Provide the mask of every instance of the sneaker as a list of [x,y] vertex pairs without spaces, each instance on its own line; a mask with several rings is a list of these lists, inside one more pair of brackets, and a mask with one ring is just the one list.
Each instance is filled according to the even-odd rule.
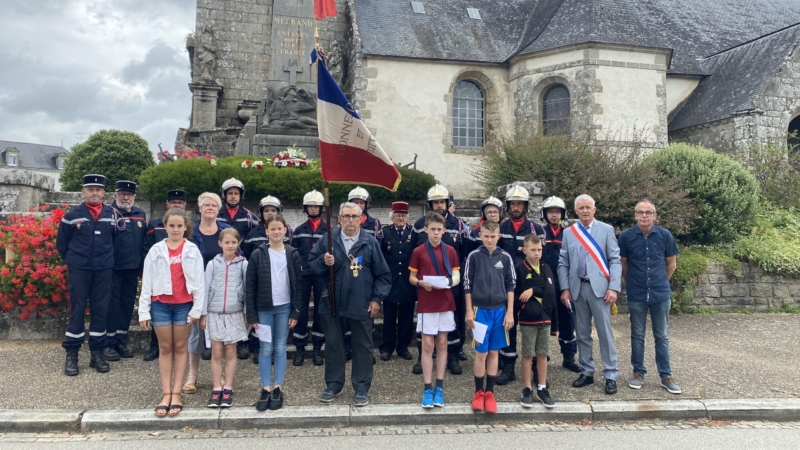
[[222,393],[222,399],[220,405],[221,408],[227,408],[232,406],[233,395],[233,391],[231,390],[223,390]]
[[644,374],[638,373],[634,373],[632,378],[629,382],[628,384],[630,388],[635,389],[639,389],[642,387],[644,378]]
[[437,407],[443,407],[445,404],[444,393],[442,388],[438,386],[434,388],[433,395],[433,405]]
[[280,387],[275,387],[271,394],[269,405],[269,410],[277,410],[281,408],[284,400],[284,395],[283,397],[282,391]]
[[434,398],[434,393],[432,389],[424,389],[422,397],[421,406],[426,409],[431,409],[434,407],[434,403],[433,396]]
[[257,411],[266,411],[269,407],[270,400],[271,396],[271,392],[262,388],[261,393],[259,399],[256,404]]
[[520,402],[521,406],[525,407],[526,408],[531,408],[533,405],[533,398],[532,389],[530,388],[525,387],[522,391],[522,396]]
[[327,388],[321,395],[319,399],[320,402],[328,403],[332,402],[335,397],[341,394],[341,389],[337,391],[332,388]]
[[471,409],[475,411],[483,411],[485,406],[485,395],[484,391],[480,390],[475,393],[473,399],[471,403]]
[[212,391],[212,392],[207,405],[210,408],[216,408],[220,407],[221,403],[222,395],[222,391]]
[[354,406],[358,407],[362,407],[367,405],[369,404],[369,400],[368,393],[365,391],[358,391],[355,396],[355,399]]
[[484,409],[486,413],[493,414],[497,412],[497,404],[493,394],[494,393],[490,391],[485,393],[484,400]]
[[537,390],[537,395],[539,399],[545,407],[549,409],[553,408],[555,404],[550,395],[547,389]]
[[680,387],[674,382],[672,376],[666,377],[661,377],[661,384],[669,393],[674,394],[681,394],[682,392]]

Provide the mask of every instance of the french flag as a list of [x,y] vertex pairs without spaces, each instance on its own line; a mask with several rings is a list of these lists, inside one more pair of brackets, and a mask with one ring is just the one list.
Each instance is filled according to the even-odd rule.
[[349,102],[327,69],[325,59],[314,49],[311,55],[311,63],[318,62],[318,91],[317,114],[322,179],[327,182],[354,183],[380,186],[395,192],[401,181],[400,173]]

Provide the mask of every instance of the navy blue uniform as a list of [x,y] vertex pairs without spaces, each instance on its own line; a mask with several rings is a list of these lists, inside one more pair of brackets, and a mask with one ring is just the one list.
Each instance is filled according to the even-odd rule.
[[[312,344],[316,347],[320,346],[326,341],[319,318],[319,308],[325,284],[325,277],[312,277],[308,261],[309,255],[320,239],[325,238],[329,228],[325,222],[321,221],[315,231],[308,220],[295,229],[292,239],[292,246],[297,249],[301,259],[302,272],[305,281],[302,285],[302,297],[305,307],[313,292],[313,322],[311,331],[312,337]],[[301,308],[301,314],[297,324],[293,330],[293,343],[297,349],[304,349],[308,340],[308,307]]]
[[113,240],[115,232],[114,210],[109,205],[103,205],[97,222],[92,216],[87,206],[83,203],[65,214],[59,226],[56,244],[57,249],[68,268],[70,300],[70,315],[62,347],[69,352],[78,352],[85,339],[85,311],[88,303],[91,313],[89,345],[92,351],[101,351],[106,345],[106,320],[110,301],[114,253]]
[[365,211],[363,215],[367,217],[363,224],[361,224],[361,229],[374,237],[380,242],[383,237],[382,227],[381,223],[378,219],[371,216]]
[[[576,338],[574,332],[574,319],[573,312],[568,308],[559,300],[561,291],[557,275],[554,280],[557,298],[557,322],[554,327],[558,332],[558,340],[562,354],[568,358],[573,358],[577,351],[577,347]],[[559,255],[562,245],[562,237],[564,229],[559,226],[555,228],[548,226],[545,228],[546,238],[546,244],[543,248],[542,261],[552,268],[558,267]]]
[[[444,214],[445,222],[445,232],[442,238],[442,242],[451,246],[455,249],[462,268],[467,255],[466,251],[465,242],[469,240],[469,233],[466,225],[461,219],[449,213]],[[456,307],[455,316],[456,330],[448,334],[448,353],[455,354],[462,351],[466,333],[465,316],[466,312],[462,284],[451,288]],[[417,246],[424,244],[429,239],[424,231],[425,215],[415,222],[413,229],[416,236],[416,242]],[[421,334],[417,332],[417,346],[421,353]]]
[[217,221],[224,223],[236,229],[242,239],[246,237],[251,230],[259,226],[259,222],[258,217],[244,207],[239,206],[236,213],[232,219],[228,213],[227,208],[223,205],[218,214]]
[[407,351],[414,332],[414,313],[417,296],[417,289],[409,283],[410,272],[409,267],[412,252],[417,245],[412,226],[407,225],[400,230],[393,224],[382,228],[383,236],[381,243],[381,251],[392,275],[392,284],[390,293],[383,303],[384,322],[383,327],[383,339],[378,352],[391,354],[396,350],[399,356]]
[[[512,256],[515,266],[521,263],[525,258],[523,251],[524,245],[524,237],[530,234],[535,234],[544,239],[545,232],[541,225],[526,218],[519,229],[519,231],[515,231],[511,217],[500,224],[500,239],[497,245]],[[508,332],[510,345],[500,350],[499,352],[502,363],[514,365],[517,358],[517,336],[518,315],[514,313],[514,326]]]
[[127,335],[131,322],[138,284],[138,279],[140,271],[143,266],[144,256],[142,251],[147,228],[146,215],[142,209],[132,206],[130,213],[120,209],[115,202],[110,206],[115,209],[119,218],[117,222],[117,231],[114,237],[114,268],[112,276],[111,296],[106,325],[106,336],[107,346],[112,347],[117,344],[125,345],[127,341]]
[[[244,256],[249,259],[250,256],[255,249],[259,246],[269,242],[265,227],[261,224],[251,230],[247,234],[243,235],[242,234],[243,240],[241,247]],[[294,230],[287,224],[284,240],[285,245],[293,245],[293,240]]]

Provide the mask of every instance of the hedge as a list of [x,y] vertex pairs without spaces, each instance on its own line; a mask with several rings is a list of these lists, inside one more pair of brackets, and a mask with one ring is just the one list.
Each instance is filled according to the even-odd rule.
[[[323,182],[317,165],[312,164],[310,168],[286,168],[264,167],[261,171],[253,167],[242,168],[242,162],[254,158],[246,156],[234,156],[217,160],[217,164],[213,165],[205,158],[181,160],[160,164],[144,171],[140,176],[140,191],[153,201],[165,201],[167,191],[174,189],[185,190],[189,199],[194,199],[204,192],[218,192],[223,182],[232,177],[241,180],[245,186],[244,202],[257,202],[266,195],[277,196],[283,203],[301,203],[304,195],[313,189],[322,190]],[[403,178],[396,194],[377,186],[363,186],[369,190],[374,201],[417,200],[426,198],[427,190],[437,182],[432,175],[414,169],[398,168]],[[346,200],[347,193],[356,185],[340,184],[330,184],[331,202],[341,202]]]

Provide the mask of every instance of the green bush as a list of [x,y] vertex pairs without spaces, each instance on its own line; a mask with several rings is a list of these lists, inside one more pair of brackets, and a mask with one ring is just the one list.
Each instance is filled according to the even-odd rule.
[[748,168],[758,182],[760,190],[760,197],[765,201],[786,209],[791,208],[800,209],[800,163],[800,151],[790,151],[785,147],[769,143],[761,147],[751,144],[745,154],[738,157],[739,161]]
[[127,180],[138,182],[140,174],[146,169],[155,165],[154,158],[148,147],[147,141],[137,134],[129,131],[109,130],[102,130],[92,134],[85,142],[72,147],[64,169],[60,176],[61,191],[81,191],[83,183],[83,176],[89,173],[106,175],[106,190],[113,191],[116,181]]
[[572,200],[580,194],[590,194],[596,201],[598,219],[606,221],[620,230],[634,225],[634,207],[640,200],[647,198],[657,206],[659,225],[670,230],[675,236],[686,235],[697,211],[688,197],[688,192],[680,188],[678,180],[659,176],[655,168],[641,163],[648,150],[641,144],[642,140],[636,135],[623,146],[611,144],[593,144],[584,139],[574,138],[568,135],[553,135],[531,134],[501,141],[500,145],[479,158],[479,163],[473,173],[488,195],[497,187],[518,180],[544,182],[549,195],[559,196],[566,201],[572,217]]
[[689,234],[679,235],[684,241],[706,244],[732,242],[746,230],[757,210],[758,194],[758,185],[753,175],[738,162],[725,155],[717,153],[707,148],[679,143],[652,152],[646,159],[647,164],[652,165],[662,177],[669,178],[676,177],[681,180],[682,187],[688,191],[698,209],[699,216],[694,220]]
[[773,208],[766,208],[756,216],[755,225],[750,235],[739,239],[733,246],[733,254],[738,258],[756,264],[767,272],[787,276],[795,276],[800,275],[800,213],[794,209],[784,210]]
[[[222,183],[233,176],[245,184],[245,201],[257,202],[266,195],[274,195],[286,203],[300,203],[305,193],[313,189],[322,190],[323,184],[319,170],[314,168],[286,168],[264,167],[262,171],[252,167],[242,168],[242,162],[253,157],[241,156],[234,156],[217,160],[217,165],[210,164],[209,160],[202,158],[181,160],[157,165],[146,170],[140,175],[140,191],[153,201],[166,201],[166,192],[172,189],[184,189],[189,199],[194,199],[203,192],[219,192]],[[425,199],[428,189],[437,182],[432,175],[412,169],[399,168],[402,180],[397,192],[393,193],[388,190],[373,186],[366,186],[374,201],[411,200]],[[331,203],[345,201],[348,192],[356,185],[330,184]]]
[[699,276],[705,272],[710,261],[724,264],[731,273],[741,274],[739,262],[726,253],[714,248],[699,246],[693,247],[681,247],[677,260],[676,269],[670,281],[672,288],[672,312],[689,312],[694,305],[692,299],[693,287]]

